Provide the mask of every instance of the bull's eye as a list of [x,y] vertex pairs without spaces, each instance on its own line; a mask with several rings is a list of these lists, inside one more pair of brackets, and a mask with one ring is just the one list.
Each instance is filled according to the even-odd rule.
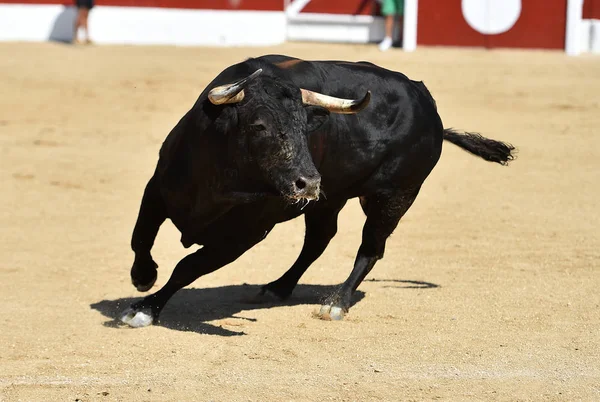
[[263,124],[257,123],[259,124],[254,124],[250,125],[252,131],[257,132],[261,132],[266,130],[266,128]]

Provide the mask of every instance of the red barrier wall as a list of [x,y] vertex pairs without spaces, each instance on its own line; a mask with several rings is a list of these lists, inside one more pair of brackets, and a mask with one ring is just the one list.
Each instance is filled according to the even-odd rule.
[[417,40],[418,45],[436,45],[459,46],[485,46],[486,42],[484,36],[480,34],[469,26],[462,15],[461,4],[461,0],[419,0],[418,9]]
[[[567,0],[522,0],[521,12],[514,26],[504,33],[496,34],[483,34],[470,26],[463,15],[461,7],[462,0],[419,0],[418,12],[417,39],[419,45],[472,46],[492,48],[503,47],[564,49],[565,43],[566,8]],[[97,5],[197,9],[231,10],[283,11],[284,1],[280,0],[95,0]],[[321,13],[355,15],[379,15],[379,4],[374,0],[311,0],[301,12],[306,13]],[[600,20],[600,0],[584,0],[583,9],[583,18],[588,19],[595,18]],[[75,0],[0,0],[0,3],[19,4],[54,4],[73,5]]]
[[583,11],[583,18],[586,19],[600,19],[600,0],[584,0]]
[[[229,10],[283,11],[284,0],[278,0],[159,0],[95,0],[95,4],[99,5],[110,6],[150,7],[171,8],[206,9]],[[375,0],[313,0],[301,11],[309,13],[323,13],[357,15],[371,15],[379,13],[379,6]],[[72,5],[75,1],[63,0],[0,0],[0,4],[4,3],[11,4],[49,4]]]
[[[267,11],[283,11],[283,0],[241,0],[237,1],[229,0],[95,0],[95,5],[106,6],[154,7],[169,8],[204,9],[223,10],[244,10]],[[17,4],[50,4],[73,5],[75,1],[53,0],[0,0],[0,3]]]
[[360,15],[372,15],[379,9],[374,0],[339,0],[335,1],[329,0],[313,0],[301,11],[304,13],[324,13],[337,14]]
[[469,26],[462,13],[461,0],[419,0],[417,41],[419,45],[479,46],[491,48],[502,47],[563,49],[565,45],[566,11],[567,0],[523,0],[521,14],[513,27],[506,32],[495,35],[488,35],[482,34]]

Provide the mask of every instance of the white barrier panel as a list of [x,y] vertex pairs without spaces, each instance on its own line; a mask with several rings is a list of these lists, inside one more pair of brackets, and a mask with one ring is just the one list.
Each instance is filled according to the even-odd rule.
[[319,41],[349,43],[365,43],[378,41],[382,40],[385,34],[384,22],[382,18],[364,15],[348,15],[313,13],[302,13],[289,18],[287,30],[287,39],[294,41]]
[[583,0],[567,0],[567,12],[565,48],[566,54],[574,56],[580,54],[581,52],[580,46],[581,42],[580,34],[582,17],[583,4]]
[[580,24],[580,28],[579,32],[580,38],[580,42],[579,44],[581,52],[586,53],[600,53],[600,20],[596,19],[583,19]]
[[[25,5],[14,5],[0,4],[0,40],[16,40],[39,41],[45,41],[49,39],[54,27],[56,23],[62,24],[62,20],[58,20],[65,7],[58,5],[37,5],[33,6]],[[73,20],[74,13],[68,20]]]
[[416,50],[417,46],[417,33],[418,11],[418,0],[405,0],[404,5],[404,13],[403,36],[403,49],[408,52]]
[[[286,38],[286,17],[284,12],[270,11],[233,11],[127,7],[96,6],[90,13],[89,22],[91,37],[98,44],[154,44],[158,45],[263,46],[283,43]],[[71,7],[56,5],[14,5],[0,4],[0,40],[8,41],[45,41],[50,40],[71,41],[75,10]]]
[[600,20],[594,19],[590,20],[591,24],[590,35],[590,51],[593,53],[600,53]]
[[579,47],[582,52],[591,52],[591,39],[592,21],[585,19],[581,21],[579,33],[580,37],[580,42]]

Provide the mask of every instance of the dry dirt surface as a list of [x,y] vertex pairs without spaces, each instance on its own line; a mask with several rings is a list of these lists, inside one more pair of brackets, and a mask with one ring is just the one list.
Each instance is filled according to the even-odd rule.
[[[600,401],[600,133],[600,58],[588,56],[569,58],[560,52],[496,51],[424,48],[410,55],[397,50],[381,53],[373,46],[289,44],[280,47],[223,49],[160,47],[125,47],[0,43],[0,401],[293,401],[516,400]],[[298,256],[304,235],[302,218],[277,226],[267,239],[232,264],[180,291],[163,310],[161,324],[141,329],[121,328],[113,319],[140,295],[130,283],[129,270],[134,257],[128,246],[145,183],[153,172],[162,140],[213,77],[230,64],[265,53],[282,53],[309,59],[368,60],[425,82],[436,98],[445,126],[477,131],[518,145],[519,157],[509,168],[487,163],[446,142],[441,159],[414,204],[388,242],[386,254],[363,283],[346,320],[330,323],[311,317],[321,298],[350,273],[365,217],[355,199],[341,212],[340,231],[322,257],[309,269],[289,302],[259,306],[245,302],[264,284],[279,277]],[[153,254],[160,267],[155,291],[166,282],[176,262],[189,252],[179,244],[179,234],[170,223],[163,224]]]

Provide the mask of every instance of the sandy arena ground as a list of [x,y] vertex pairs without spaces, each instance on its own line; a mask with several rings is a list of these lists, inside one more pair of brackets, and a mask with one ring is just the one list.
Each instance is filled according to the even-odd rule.
[[[411,55],[395,50],[382,54],[373,46],[293,44],[272,48],[74,47],[57,44],[0,44],[0,401],[212,401],[531,400],[600,401],[600,134],[600,57],[567,58],[562,52],[492,51],[424,48]],[[281,225],[264,241],[233,264],[199,280],[176,295],[163,311],[161,325],[140,329],[119,328],[112,319],[141,295],[130,285],[129,270],[134,257],[128,246],[144,186],[153,171],[162,140],[207,84],[222,69],[251,55],[282,53],[310,59],[368,60],[426,82],[436,99],[446,126],[478,131],[519,146],[519,158],[509,168],[487,163],[446,142],[441,160],[387,246],[386,255],[361,286],[354,306],[344,322],[326,322],[310,317],[322,297],[349,274],[359,243],[364,217],[355,199],[342,212],[338,234],[322,257],[308,270],[291,301],[278,305],[254,305],[243,302],[264,284],[280,276],[298,256],[303,236],[302,219]],[[156,290],[166,282],[175,263],[186,254],[172,224],[163,225],[153,254],[160,267]]]

